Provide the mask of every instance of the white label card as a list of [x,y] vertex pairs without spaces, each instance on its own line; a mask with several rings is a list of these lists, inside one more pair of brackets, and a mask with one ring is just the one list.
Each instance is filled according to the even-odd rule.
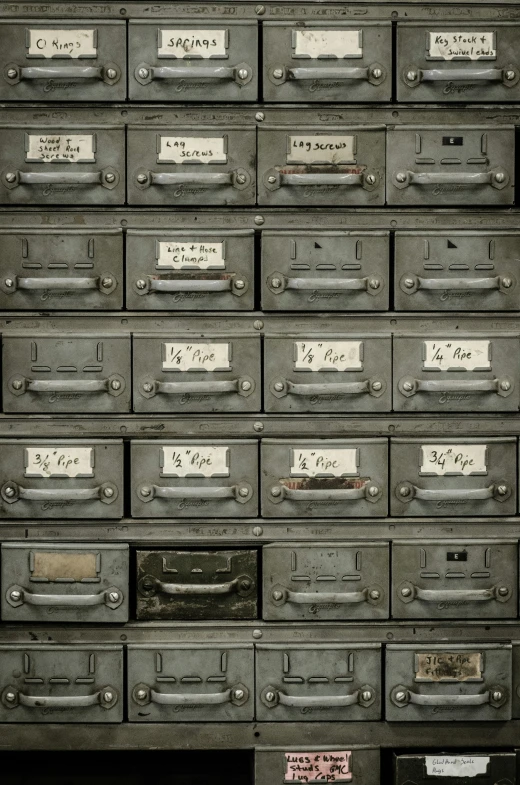
[[42,29],[27,29],[27,57],[55,58],[93,58],[97,57],[96,35],[97,31],[93,29],[54,29],[46,28]]
[[362,44],[362,34],[360,30],[293,30],[293,48],[295,57],[306,57],[316,59],[320,57],[341,58],[361,58],[363,53]]
[[462,59],[474,60],[487,59],[497,59],[495,32],[461,32],[451,31],[449,32],[429,32],[429,57],[437,59],[445,60]]
[[83,162],[95,162],[95,148],[93,135],[82,135],[74,134],[52,135],[40,134],[42,135],[26,135],[26,161],[53,162],[68,162],[72,163]]
[[446,341],[424,341],[423,370],[438,370],[442,371],[459,370],[471,371],[491,369],[490,354],[490,340],[460,340],[454,339]]
[[190,268],[203,269],[225,269],[224,248],[224,242],[217,242],[211,241],[205,242],[184,240],[158,241],[157,246],[157,266],[178,269]]
[[316,752],[285,752],[285,770],[284,783],[343,783],[352,781],[352,751],[327,751]]
[[226,371],[231,370],[230,357],[230,343],[173,342],[175,343],[163,343],[163,355],[162,370],[167,371],[179,371],[183,372],[190,371]]
[[158,157],[158,162],[169,163],[184,163],[188,162],[207,163],[227,163],[226,142],[226,137],[201,137],[161,136]]
[[291,476],[308,477],[329,477],[358,476],[358,448],[334,448],[314,449],[291,449]]
[[490,762],[490,758],[486,756],[425,756],[426,772],[427,776],[450,777],[475,777],[488,773],[488,767]]
[[487,473],[487,444],[430,444],[421,446],[422,460],[420,470],[421,474],[432,474],[437,476],[452,475],[470,475]]
[[294,343],[295,359],[294,370],[322,371],[335,371],[362,370],[362,341],[299,341]]
[[158,57],[169,57],[181,59],[192,58],[208,59],[214,57],[223,57],[227,56],[228,40],[228,29],[159,29],[158,34]]
[[75,447],[59,446],[55,447],[43,445],[39,447],[31,447],[25,448],[25,477],[42,477],[46,478],[55,477],[93,477],[94,456],[92,447]]
[[343,135],[306,135],[302,136],[289,136],[287,163],[309,163],[334,164],[351,163],[355,161],[354,152],[355,137]]
[[199,445],[193,445],[188,447],[176,446],[161,446],[161,458],[162,476],[172,476],[176,477],[199,476],[207,477],[220,476],[225,477],[229,476],[229,447],[223,446]]

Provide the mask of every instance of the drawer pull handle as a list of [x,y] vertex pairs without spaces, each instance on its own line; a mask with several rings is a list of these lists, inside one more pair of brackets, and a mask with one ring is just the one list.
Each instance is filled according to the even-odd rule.
[[25,604],[42,607],[56,606],[85,607],[104,605],[112,609],[118,608],[122,603],[124,598],[122,592],[116,587],[111,587],[95,594],[75,595],[50,594],[46,595],[33,593],[21,586],[13,585],[6,590],[6,600],[13,607],[19,607]]
[[111,709],[118,702],[118,694],[116,690],[110,686],[103,687],[98,691],[90,695],[74,696],[35,696],[27,695],[12,686],[7,686],[2,693],[1,699],[4,707],[13,709],[19,706],[27,708],[44,708],[48,707],[59,708],[80,708],[98,705],[105,709]]
[[14,395],[19,396],[27,392],[36,393],[72,393],[91,394],[105,392],[115,397],[119,396],[124,392],[125,386],[125,382],[124,378],[116,374],[114,374],[105,379],[95,380],[68,380],[52,379],[54,380],[29,379],[21,375],[16,375],[10,378],[8,382],[8,389]]
[[112,189],[119,184],[119,173],[110,166],[100,171],[90,172],[75,171],[69,172],[57,172],[33,171],[27,172],[11,168],[4,170],[1,177],[4,187],[11,189],[24,185],[30,186],[35,185],[100,185],[105,188]]
[[365,602],[375,605],[381,602],[384,596],[383,590],[378,586],[370,586],[356,592],[294,592],[281,585],[277,585],[272,588],[270,594],[271,602],[276,606],[280,606],[286,603],[291,603],[301,605],[311,604],[316,605],[332,603],[337,604],[357,604]]
[[117,83],[121,76],[121,72],[117,65],[108,62],[105,66],[36,66],[22,67],[15,64],[8,64],[4,70],[4,78],[9,84],[13,85],[25,80],[52,79],[66,79],[99,80],[111,85]]
[[373,275],[361,278],[309,278],[287,277],[280,273],[275,271],[267,280],[267,284],[270,290],[275,294],[280,294],[287,290],[326,290],[355,291],[364,291],[368,294],[373,295],[379,294],[385,284],[382,279]]
[[282,502],[286,499],[294,501],[354,501],[363,499],[374,503],[378,501],[382,494],[382,489],[372,483],[368,483],[361,488],[339,489],[322,489],[304,490],[289,488],[283,484],[276,485],[271,488],[269,494],[270,501],[276,503]]
[[111,273],[106,273],[95,277],[73,277],[69,278],[61,277],[41,277],[37,278],[27,277],[21,277],[14,275],[0,280],[0,287],[6,294],[12,294],[19,290],[37,291],[48,290],[58,291],[67,290],[73,291],[86,290],[98,290],[99,292],[107,295],[113,292],[117,286],[117,281]]
[[251,178],[248,172],[242,168],[227,172],[195,172],[191,171],[177,172],[155,172],[148,170],[139,170],[136,175],[134,184],[140,189],[144,189],[153,185],[164,186],[172,186],[187,185],[217,187],[222,186],[231,186],[240,190],[245,188],[251,183]]
[[509,377],[503,377],[486,380],[421,380],[406,376],[400,379],[398,383],[398,390],[406,397],[410,397],[421,392],[432,393],[457,392],[473,394],[494,393],[502,397],[507,397],[514,391],[514,381]]
[[235,485],[215,487],[193,486],[180,486],[176,487],[166,486],[160,486],[153,484],[147,484],[139,486],[137,490],[137,494],[142,502],[151,502],[154,498],[171,499],[182,499],[186,498],[195,499],[207,499],[211,500],[226,499],[233,499],[240,503],[246,503],[251,499],[253,492],[251,485],[246,482],[241,482]]
[[470,695],[445,694],[437,695],[426,695],[417,693],[402,685],[399,685],[391,690],[391,700],[398,707],[404,707],[410,704],[421,706],[454,706],[465,707],[489,705],[495,708],[501,707],[507,700],[507,690],[500,686],[496,686],[482,693]]
[[335,186],[340,187],[349,186],[358,186],[368,190],[373,190],[379,182],[379,177],[374,173],[367,170],[360,173],[338,173],[334,172],[309,174],[301,173],[284,174],[275,169],[271,169],[264,176],[264,185],[269,190],[276,190],[284,186],[298,187],[317,186]]
[[426,602],[445,602],[454,601],[483,602],[490,601],[507,602],[511,596],[511,590],[507,587],[503,585],[499,585],[493,586],[487,589],[471,590],[437,590],[423,589],[407,581],[405,581],[399,585],[397,592],[400,600],[404,603],[409,603],[415,600],[420,600]]
[[66,501],[85,502],[97,500],[107,504],[113,503],[118,498],[118,491],[116,486],[108,482],[93,488],[28,488],[21,486],[14,482],[7,481],[0,490],[0,494],[5,502],[11,504],[20,500],[31,501]]
[[333,394],[342,395],[351,395],[368,394],[374,397],[379,397],[386,391],[386,385],[384,381],[376,377],[362,381],[343,383],[333,383],[297,384],[285,379],[277,379],[270,384],[270,390],[272,394],[279,398],[286,397],[287,395],[304,396]]
[[219,705],[230,703],[237,706],[245,705],[249,698],[249,689],[244,685],[239,683],[221,692],[213,693],[183,693],[179,694],[158,692],[146,684],[139,684],[135,686],[132,692],[132,697],[134,702],[142,706],[152,703],[169,706],[185,705],[187,704],[200,706]]
[[504,502],[511,496],[511,489],[507,483],[503,482],[498,482],[482,488],[466,489],[426,489],[418,487],[409,482],[400,482],[396,489],[396,494],[400,501],[407,503],[413,500],[414,498],[425,501],[447,501],[468,500],[470,501],[495,499],[495,501]]
[[509,175],[501,168],[497,168],[486,172],[417,172],[406,170],[395,172],[392,177],[392,181],[394,186],[400,189],[413,185],[417,186],[444,185],[448,184],[472,186],[488,185],[500,190],[507,186],[509,182]]
[[134,74],[137,81],[142,85],[148,84],[155,80],[205,80],[203,79],[233,81],[241,86],[247,84],[253,79],[253,70],[246,62],[233,66],[194,66],[190,67],[172,66],[153,66],[147,63],[141,63],[136,68]]
[[328,80],[362,80],[376,86],[382,83],[386,78],[386,72],[382,65],[378,63],[374,63],[366,67],[332,67],[315,68],[276,66],[270,71],[269,78],[274,84],[279,85],[291,80],[311,80],[315,81]]
[[417,87],[423,82],[451,81],[478,82],[500,82],[507,87],[514,87],[518,82],[520,74],[513,66],[508,66],[502,69],[498,68],[468,68],[422,69],[411,66],[404,70],[403,75],[404,82],[410,87]]
[[279,705],[295,708],[313,707],[332,708],[341,708],[355,705],[359,705],[365,708],[371,706],[374,702],[376,698],[376,692],[371,686],[365,685],[351,693],[346,695],[318,696],[292,696],[270,685],[262,690],[260,697],[265,706],[269,708],[273,708]]
[[138,588],[140,593],[148,598],[158,593],[169,595],[179,595],[183,596],[200,595],[217,595],[238,594],[241,596],[246,596],[252,592],[254,588],[254,583],[250,577],[246,575],[239,576],[229,582],[214,584],[190,584],[164,583],[158,579],[151,575],[146,575],[139,581]]
[[136,281],[133,287],[138,295],[145,295],[151,292],[165,293],[184,292],[230,292],[236,296],[240,296],[246,293],[249,285],[246,278],[233,274],[226,278],[212,280],[204,279],[193,279],[187,278],[165,279],[151,275],[146,275]]
[[413,294],[419,290],[431,290],[435,291],[440,290],[498,290],[505,293],[512,290],[515,285],[515,281],[511,275],[482,278],[424,278],[410,274],[405,274],[400,281],[400,288],[407,294]]
[[255,383],[253,379],[249,377],[241,377],[234,380],[221,381],[189,382],[163,382],[155,380],[151,378],[145,378],[140,384],[140,391],[143,396],[147,398],[151,398],[158,394],[175,395],[180,395],[188,393],[198,394],[203,393],[211,395],[216,395],[234,393],[246,397],[250,396],[255,390]]

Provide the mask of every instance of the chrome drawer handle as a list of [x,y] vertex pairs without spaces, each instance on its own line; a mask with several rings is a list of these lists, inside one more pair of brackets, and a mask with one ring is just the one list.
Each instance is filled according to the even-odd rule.
[[254,583],[250,577],[246,575],[242,575],[228,582],[216,584],[189,584],[165,583],[151,575],[146,575],[138,582],[138,589],[141,594],[147,597],[153,596],[157,593],[172,595],[190,596],[195,595],[215,595],[238,594],[241,596],[247,596],[254,588]]
[[327,80],[362,80],[376,86],[382,83],[386,78],[386,72],[382,65],[378,63],[374,63],[366,67],[333,67],[313,68],[281,66],[275,66],[270,72],[269,77],[272,82],[278,85],[290,80],[312,80],[316,81]]
[[104,273],[99,276],[93,277],[73,277],[69,278],[61,277],[39,277],[39,278],[12,276],[4,279],[0,281],[0,287],[6,294],[12,294],[20,290],[36,291],[49,290],[57,291],[66,290],[76,291],[83,290],[97,290],[102,293],[107,295],[113,292],[117,286],[117,281],[111,273]]
[[135,185],[139,188],[144,189],[153,185],[164,186],[170,186],[187,185],[217,187],[220,186],[231,186],[238,189],[243,189],[249,185],[251,180],[249,173],[243,169],[238,169],[228,172],[195,172],[191,171],[177,172],[155,172],[148,170],[139,170],[136,175],[135,180]]
[[407,273],[400,279],[400,288],[407,294],[413,294],[419,290],[498,290],[505,293],[515,287],[515,280],[509,275],[484,278],[424,278]]
[[305,187],[310,186],[320,186],[324,185],[341,187],[346,186],[358,186],[362,187],[366,190],[373,190],[378,183],[379,179],[377,175],[366,170],[361,173],[323,173],[309,174],[301,173],[284,174],[275,169],[271,169],[264,176],[264,186],[270,190],[276,190],[281,187],[286,186],[294,187],[299,186]]
[[144,379],[140,384],[140,391],[143,396],[147,398],[151,398],[158,394],[175,395],[180,395],[188,393],[198,394],[203,393],[211,395],[217,395],[235,393],[246,398],[253,393],[255,389],[255,383],[253,379],[249,377],[241,377],[237,379],[224,381],[186,382],[163,382],[148,378]]
[[335,604],[356,604],[367,602],[373,605],[377,604],[383,600],[384,593],[380,587],[376,586],[370,586],[356,592],[294,592],[281,585],[276,585],[271,589],[270,598],[274,605],[279,606],[288,603],[303,605],[309,604],[316,605],[332,603]]
[[382,489],[375,485],[369,483],[360,488],[346,489],[324,489],[302,490],[290,488],[282,484],[271,487],[269,493],[270,501],[276,503],[282,502],[286,499],[294,501],[354,501],[363,499],[374,503],[378,501],[382,494]]
[[182,278],[168,279],[147,275],[135,281],[134,288],[137,294],[141,295],[145,295],[151,292],[161,293],[188,292],[230,292],[236,296],[241,296],[247,292],[249,285],[247,279],[232,274],[225,278],[217,279],[213,280],[209,279],[200,279]]
[[62,393],[66,392],[86,394],[91,394],[103,392],[116,397],[122,394],[125,389],[125,382],[124,378],[116,374],[114,374],[105,379],[97,380],[64,380],[56,379],[52,380],[30,379],[18,374],[9,379],[8,384],[9,391],[14,395],[19,396],[28,392],[37,393]]
[[117,65],[108,62],[105,66],[87,66],[83,65],[73,66],[36,66],[22,67],[16,64],[8,64],[4,70],[4,78],[9,84],[13,85],[25,80],[52,79],[66,79],[99,80],[111,85],[117,83],[121,76],[121,72]]
[[414,691],[402,685],[399,685],[391,690],[391,700],[397,707],[401,708],[411,704],[422,706],[452,706],[467,707],[489,705],[495,708],[499,708],[507,702],[507,690],[500,686],[496,686],[482,693],[470,695],[443,694],[439,695],[425,695]]
[[52,184],[63,185],[100,185],[105,188],[112,189],[119,184],[119,174],[115,169],[108,167],[103,170],[95,172],[87,172],[77,171],[67,172],[63,171],[59,172],[32,171],[28,172],[15,169],[5,169],[1,177],[4,187],[12,189],[22,185],[48,185]]
[[139,486],[137,490],[137,494],[142,502],[151,502],[154,498],[171,499],[184,499],[182,498],[215,500],[222,499],[233,499],[240,503],[246,503],[251,499],[253,492],[251,485],[246,482],[242,482],[236,485],[215,487],[195,486],[180,486],[176,487],[166,486],[160,486],[153,484],[147,484]]
[[13,607],[19,607],[25,604],[42,607],[58,606],[81,607],[88,607],[101,605],[105,605],[112,609],[118,608],[122,603],[124,598],[122,593],[118,588],[113,586],[96,594],[74,595],[48,594],[36,594],[19,585],[13,585],[6,590],[6,600]]
[[509,182],[509,174],[500,168],[496,168],[487,172],[416,172],[408,170],[395,172],[392,177],[393,185],[398,188],[402,189],[411,185],[420,186],[451,184],[458,184],[472,186],[489,185],[497,189],[503,189]]
[[448,602],[452,601],[483,602],[490,601],[507,602],[511,595],[511,591],[507,586],[501,585],[496,585],[486,589],[472,590],[437,590],[423,589],[405,580],[398,588],[397,593],[400,600],[404,603],[409,603],[415,600],[420,600],[426,602]]
[[321,696],[294,696],[290,695],[270,685],[262,690],[260,697],[261,700],[267,708],[273,708],[279,705],[295,708],[313,707],[332,708],[342,708],[357,705],[367,708],[374,703],[376,696],[375,690],[367,684],[352,693],[345,695]]
[[239,683],[221,692],[213,693],[183,693],[179,694],[158,692],[146,684],[139,684],[135,686],[132,692],[132,697],[135,703],[142,706],[152,703],[169,706],[185,705],[187,704],[200,706],[221,705],[230,703],[237,706],[245,705],[249,698],[249,689],[244,685]]
[[520,76],[520,72],[512,66],[508,66],[504,68],[471,68],[421,69],[414,66],[410,66],[403,71],[403,81],[410,87],[417,87],[423,82],[452,81],[457,81],[472,82],[476,81],[485,82],[500,82],[507,87],[513,87],[518,83]]
[[23,500],[28,501],[66,501],[85,502],[97,500],[107,504],[113,503],[118,498],[118,491],[116,486],[108,482],[93,488],[27,488],[8,480],[0,490],[1,497],[6,502],[10,504]]
[[110,686],[103,687],[98,691],[90,695],[76,696],[35,696],[27,695],[16,688],[11,686],[7,686],[2,693],[1,700],[4,707],[13,709],[19,706],[27,708],[44,708],[48,707],[59,708],[78,708],[98,705],[102,708],[106,709],[110,709],[115,706],[118,700],[118,694],[116,690]]
[[379,397],[386,391],[386,385],[384,381],[376,377],[358,382],[338,383],[333,383],[297,384],[285,379],[277,379],[270,384],[270,390],[272,394],[279,398],[286,397],[287,395],[304,396],[333,394],[340,395],[353,395],[368,394],[374,397]]
[[195,66],[190,67],[174,66],[153,66],[147,63],[140,63],[134,71],[135,79],[142,85],[150,84],[153,80],[202,80],[206,79],[232,81],[241,86],[249,83],[253,77],[253,70],[246,62],[233,66]]
[[267,280],[267,284],[270,290],[275,294],[280,294],[287,290],[328,290],[355,291],[364,291],[372,295],[377,295],[383,287],[384,283],[382,279],[376,276],[369,276],[361,278],[308,278],[288,277],[278,272],[274,272]]
[[473,394],[494,393],[502,397],[507,397],[514,391],[514,381],[509,377],[503,377],[486,380],[421,380],[406,376],[400,379],[398,383],[398,390],[406,397],[410,397],[421,392],[431,393],[456,392]]
[[473,489],[449,489],[437,490],[420,488],[409,482],[404,482],[399,484],[396,490],[396,494],[400,501],[406,503],[412,501],[414,498],[425,501],[448,501],[467,500],[472,501],[493,499],[500,502],[506,501],[511,495],[511,489],[507,483],[503,482],[494,483],[486,487]]

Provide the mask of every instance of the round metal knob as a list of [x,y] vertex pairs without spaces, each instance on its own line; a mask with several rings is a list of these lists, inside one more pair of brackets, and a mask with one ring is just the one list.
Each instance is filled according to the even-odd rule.
[[141,700],[145,700],[147,697],[147,691],[143,689],[141,689],[137,691],[136,694],[137,699]]
[[405,287],[408,288],[413,288],[414,286],[414,280],[410,278],[406,278],[403,282]]
[[248,70],[243,68],[238,70],[238,75],[239,79],[244,80],[248,78],[249,72],[247,71]]
[[284,73],[282,69],[281,68],[277,68],[273,70],[273,77],[277,79],[279,79],[283,78]]
[[503,183],[505,180],[505,174],[502,172],[496,172],[494,176],[495,181],[499,183]]
[[119,598],[119,593],[117,592],[110,592],[109,595],[109,601],[113,603],[118,602]]
[[395,700],[398,702],[404,702],[406,699],[406,693],[401,691],[399,692],[397,692],[395,696]]
[[147,79],[148,78],[150,73],[149,69],[143,67],[139,68],[138,73],[139,78],[143,79]]
[[272,596],[275,601],[279,601],[283,598],[283,594],[281,591],[277,590],[276,590],[272,592]]
[[10,594],[10,597],[13,601],[18,602],[21,598],[21,592],[17,590],[13,590]]
[[275,391],[280,392],[281,392],[284,390],[284,386],[283,382],[276,382],[273,386]]
[[270,702],[274,702],[276,698],[276,696],[274,692],[269,691],[264,696],[266,701],[270,703]]
[[15,497],[16,493],[16,489],[11,486],[7,486],[4,490],[4,495],[9,498]]
[[371,386],[373,391],[380,391],[382,388],[382,383],[378,381],[374,381]]
[[16,696],[13,692],[9,692],[5,694],[5,700],[8,702],[13,702],[16,700]]
[[114,697],[113,693],[109,691],[105,691],[107,692],[104,692],[103,697],[104,701],[108,703],[112,701]]
[[270,176],[268,176],[267,181],[271,184],[275,184],[276,182],[276,177],[272,175]]
[[370,599],[374,600],[378,600],[380,597],[380,592],[377,590],[371,590],[369,594]]
[[405,587],[401,589],[401,594],[403,597],[407,597],[411,596],[412,592],[411,588]]
[[247,391],[251,390],[252,385],[250,381],[249,381],[246,380],[241,383],[241,388],[243,391]]
[[399,494],[404,497],[406,497],[410,495],[411,491],[411,489],[407,486],[403,486],[399,488]]
[[505,586],[500,586],[498,590],[498,594],[501,596],[507,596],[509,593],[509,589]]
[[234,283],[235,290],[236,289],[241,290],[245,288],[245,281],[241,279],[237,279]]
[[271,489],[271,495],[275,497],[276,497],[280,496],[282,492],[282,488],[279,486],[273,486]]
[[374,485],[375,486],[370,486],[368,489],[368,495],[372,497],[376,497],[379,493],[379,489],[378,487]]
[[375,175],[371,174],[368,174],[365,179],[367,184],[372,185],[373,185],[376,183],[376,179]]
[[22,381],[20,380],[14,380],[12,383],[12,385],[13,389],[18,390],[22,389],[23,385]]
[[148,382],[143,384],[143,388],[144,392],[149,393],[153,391],[153,384]]
[[401,172],[398,172],[396,175],[396,181],[400,183],[402,183],[406,182],[407,177],[405,173]]
[[380,287],[380,281],[377,279],[370,279],[369,284],[370,288],[376,290]]
[[113,279],[109,277],[106,277],[102,279],[102,287],[107,288],[108,288],[112,287],[113,283]]
[[279,278],[272,278],[271,281],[271,287],[275,289],[281,288],[282,284],[282,280]]
[[8,183],[12,183],[16,181],[16,174],[12,172],[8,172],[5,176],[5,179]]
[[242,700],[243,699],[245,694],[243,690],[241,689],[237,689],[233,691],[233,695],[234,699],[238,700]]
[[137,178],[138,183],[143,184],[147,182],[148,180],[148,176],[144,173],[142,173],[138,175]]
[[414,81],[416,80],[418,75],[416,71],[409,70],[406,75],[406,79],[409,81]]
[[150,487],[144,486],[143,486],[140,491],[141,495],[145,497],[146,497],[150,496],[152,492]]
[[7,76],[9,79],[13,79],[16,78],[17,74],[18,74],[17,69],[11,68],[10,67],[7,71]]
[[142,279],[140,279],[136,281],[136,285],[137,289],[142,290],[146,288],[146,281]]
[[504,277],[502,280],[502,287],[508,289],[506,288],[510,288],[512,285],[512,279],[508,277]]
[[500,485],[497,487],[497,491],[498,495],[503,496],[505,496],[508,492],[508,487],[505,485]]
[[106,72],[106,76],[110,79],[115,79],[117,75],[117,71],[116,70],[112,68],[108,68]]
[[403,383],[403,389],[407,392],[411,392],[413,389],[413,385],[411,382],[407,381]]
[[498,690],[497,690],[492,693],[492,697],[494,701],[498,702],[502,700],[503,696],[502,692]]
[[511,388],[511,384],[508,380],[504,380],[500,382],[500,389],[504,391],[509,391]]
[[105,176],[105,181],[108,183],[113,183],[115,180],[115,174],[111,173],[107,173]]
[[265,114],[262,112],[257,112],[255,115],[255,119],[260,122],[264,120],[265,118]]
[[361,696],[363,701],[366,702],[370,701],[372,698],[372,692],[368,690],[364,690],[366,691],[363,691]]
[[111,381],[111,387],[112,389],[117,391],[117,390],[121,389],[121,383],[119,380],[115,379]]
[[249,491],[248,488],[244,487],[240,487],[238,492],[240,496],[244,498],[248,496],[249,495]]
[[11,288],[14,286],[14,282],[13,279],[9,278],[7,278],[6,280],[5,278],[4,284],[7,288]]
[[243,174],[238,174],[236,177],[236,179],[237,183],[242,184],[244,184],[246,181],[246,176]]
[[375,67],[377,68],[373,68],[371,73],[373,78],[378,79],[380,79],[382,75],[382,69]]
[[515,79],[516,75],[515,71],[513,70],[507,70],[505,73],[505,78],[507,81],[511,81]]
[[107,498],[112,498],[114,495],[114,489],[109,487],[108,487],[103,490],[103,495]]

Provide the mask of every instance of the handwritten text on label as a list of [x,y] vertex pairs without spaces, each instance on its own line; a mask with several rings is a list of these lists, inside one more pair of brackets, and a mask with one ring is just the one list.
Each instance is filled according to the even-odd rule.
[[43,135],[27,135],[27,143],[26,160],[44,162],[68,162],[72,163],[83,162],[95,162],[93,135],[66,134],[62,135]]
[[158,155],[158,162],[171,163],[185,163],[189,161],[201,163],[226,163],[227,159],[225,137],[180,137],[160,136],[160,147]]
[[449,777],[474,777],[488,773],[488,766],[490,762],[490,758],[486,756],[425,756],[426,772],[428,776]]
[[314,163],[335,164],[350,163],[354,162],[354,136],[338,135],[306,135],[302,136],[290,136],[287,158],[287,163]]
[[339,783],[352,781],[351,751],[337,751],[308,752],[285,752],[285,771],[284,782],[307,783]]
[[447,60],[460,59],[476,60],[485,59],[496,59],[496,50],[495,33],[491,32],[429,32],[429,57],[437,59]]
[[422,459],[420,468],[421,474],[433,474],[438,476],[451,475],[470,475],[487,473],[487,446],[483,444],[429,444],[421,446]]
[[27,57],[60,58],[95,58],[97,54],[97,48],[95,44],[97,31],[92,29],[54,29],[45,28],[41,29],[30,29],[26,32],[28,37],[27,52]]
[[327,371],[362,370],[362,341],[303,341],[294,343],[295,357],[294,370]]
[[491,368],[490,357],[490,340],[460,340],[454,339],[446,341],[424,341],[423,348],[423,370],[437,369],[442,371],[455,370],[464,370],[468,371],[481,370],[487,370]]
[[59,446],[55,447],[43,446],[41,447],[30,447],[25,449],[25,476],[44,477],[94,477],[93,466],[93,447],[73,447]]
[[192,58],[208,59],[214,57],[225,57],[228,44],[228,31],[224,29],[159,29],[158,57],[169,57],[181,59]]
[[307,57],[315,59],[319,57],[354,58],[362,57],[362,34],[360,30],[315,30],[310,29],[301,31],[293,30],[293,45],[295,57]]
[[478,652],[439,652],[429,653],[421,652],[416,654],[415,681],[431,681],[435,682],[446,681],[473,681],[482,679],[482,654]]
[[337,477],[358,475],[358,450],[354,448],[332,448],[328,449],[292,449],[291,476],[302,476],[309,477],[328,476]]
[[225,268],[224,251],[224,243],[211,241],[205,242],[198,242],[186,240],[178,241],[172,240],[157,242],[158,252],[157,265],[176,269],[189,268],[206,269]]
[[230,345],[226,343],[200,343],[192,342],[186,343],[177,342],[163,344],[163,358],[162,369],[168,371],[224,371],[231,370],[230,357]]
[[162,455],[162,476],[174,476],[178,477],[195,476],[213,477],[218,476],[229,477],[229,448],[225,446],[195,445],[189,447],[171,446],[165,446],[161,447]]

